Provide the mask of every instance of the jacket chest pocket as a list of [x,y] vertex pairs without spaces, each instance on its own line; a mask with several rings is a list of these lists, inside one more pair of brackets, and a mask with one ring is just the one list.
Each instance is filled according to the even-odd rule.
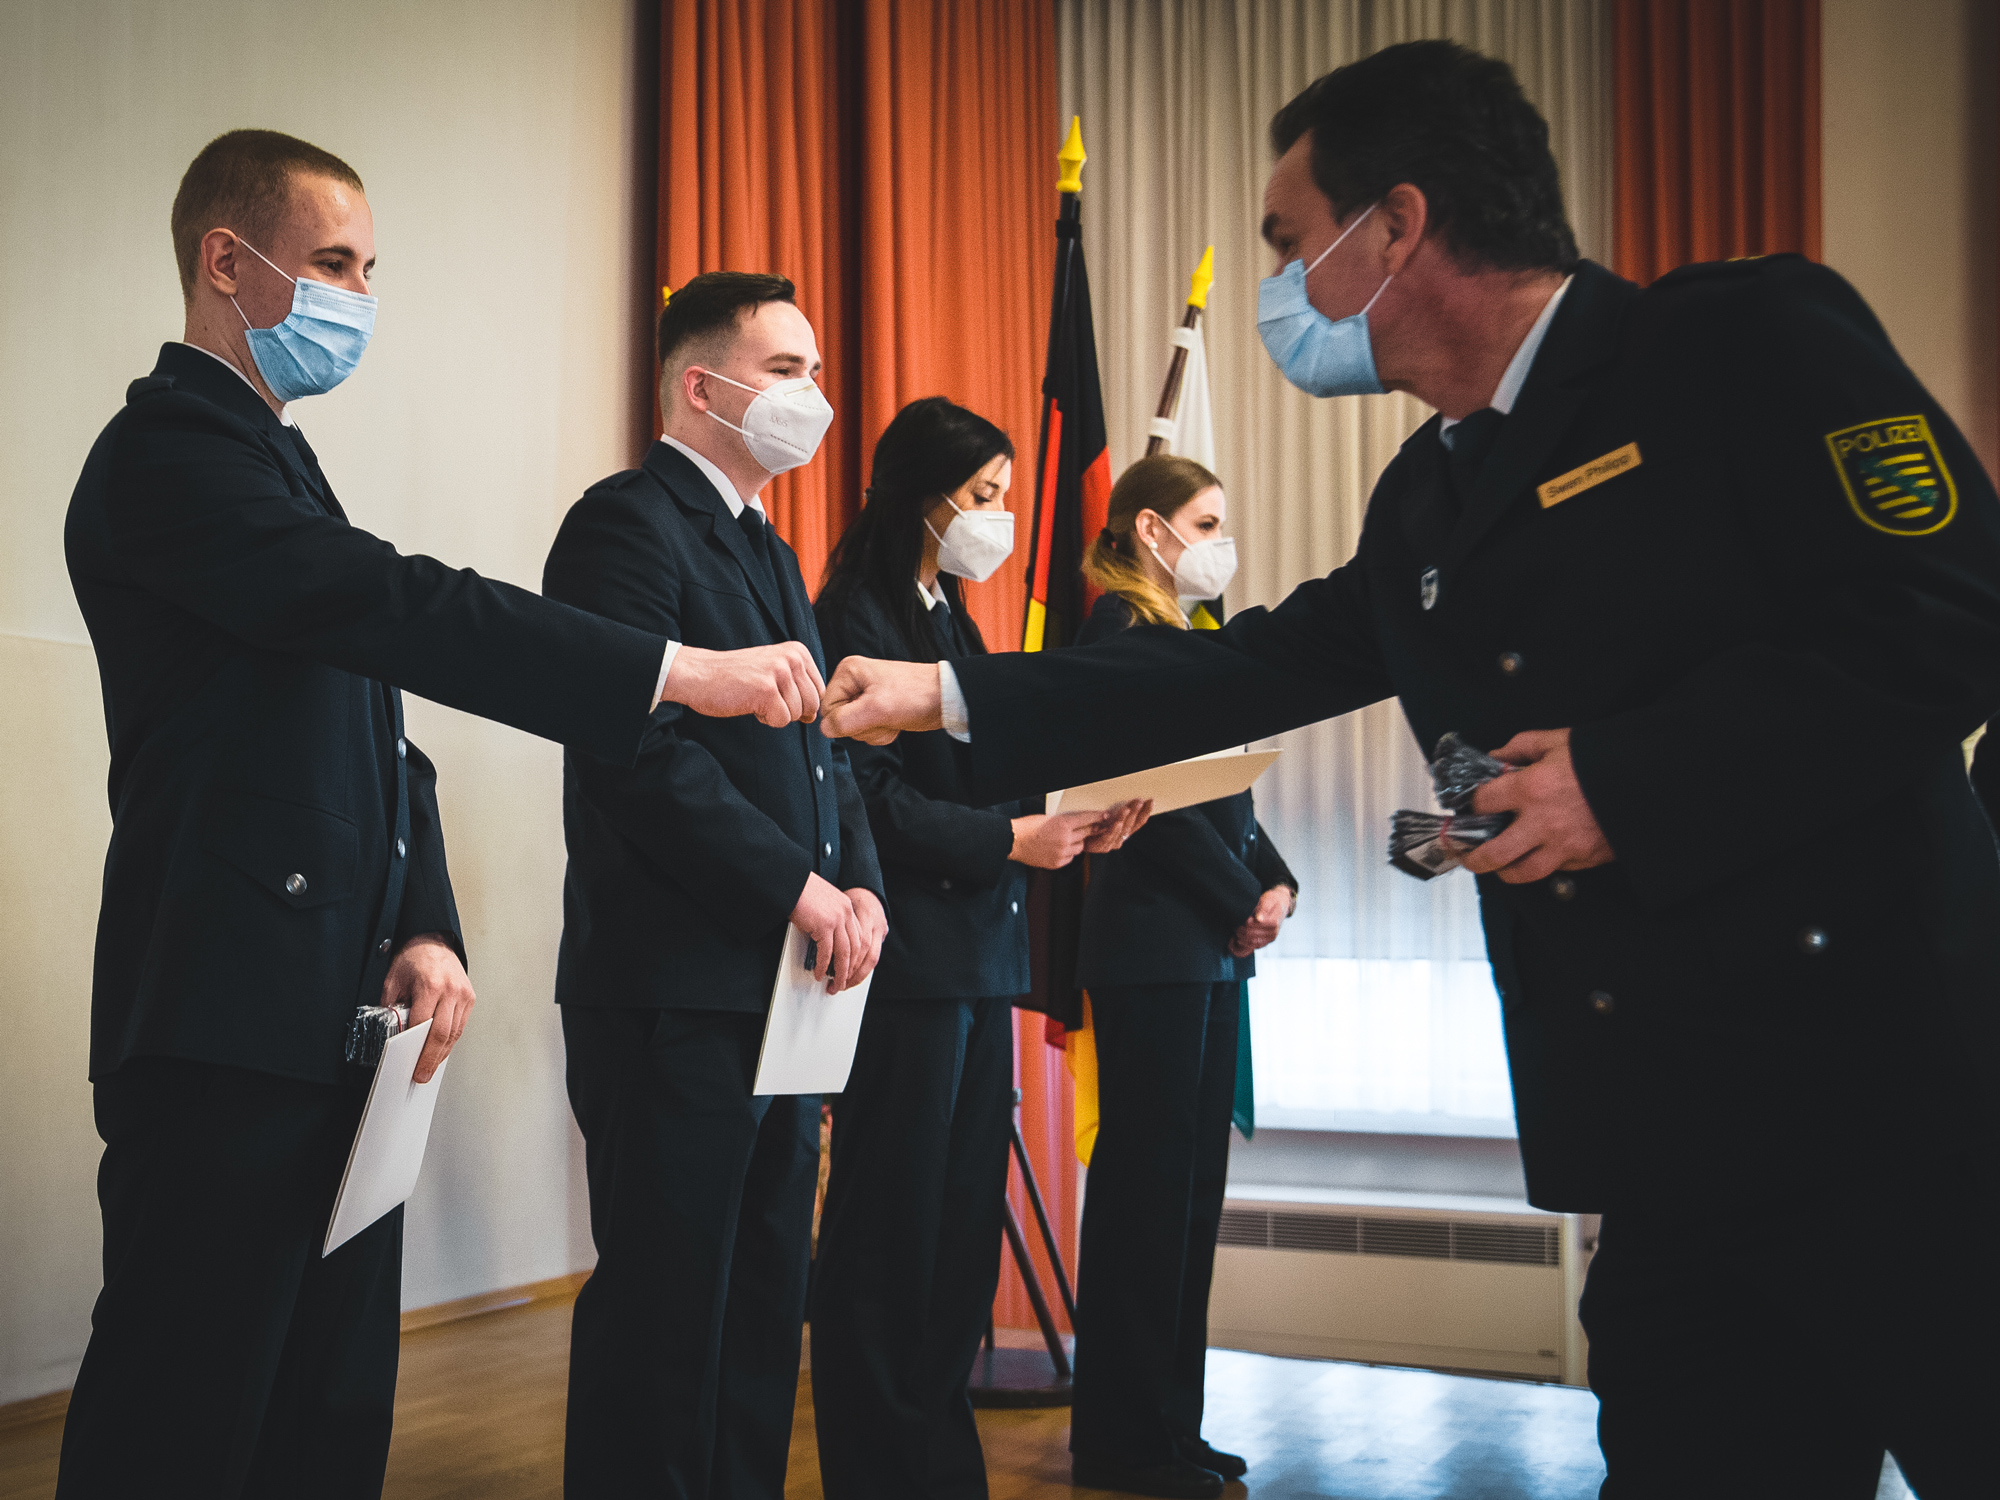
[[766,614],[746,588],[740,590],[689,580],[684,585],[680,602],[682,638],[691,641],[708,641],[723,649],[722,644],[747,645],[769,642],[775,638]]
[[288,907],[303,909],[345,900],[355,892],[360,862],[359,827],[350,819],[329,810],[270,797],[244,796],[216,802],[207,815],[203,849],[233,866]]

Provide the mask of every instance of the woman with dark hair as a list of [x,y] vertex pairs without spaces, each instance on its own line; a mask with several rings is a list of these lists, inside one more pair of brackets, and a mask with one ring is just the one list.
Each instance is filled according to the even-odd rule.
[[[1060,868],[1084,850],[1111,850],[1144,821],[1142,808],[1043,817],[1037,804],[970,805],[970,748],[936,731],[903,735],[888,746],[848,745],[884,871],[891,926],[870,992],[852,1074],[833,1106],[832,1163],[819,1236],[812,1309],[812,1376],[823,1488],[830,1500],[880,1496],[984,1500],[986,1473],[966,1387],[997,1288],[1011,1111],[1013,999],[1030,989],[1025,889],[1027,867]],[[980,632],[963,608],[962,583],[986,580],[1012,552],[1011,442],[997,426],[939,396],[905,406],[878,440],[863,511],[835,547],[815,610],[830,669],[846,654],[923,663],[984,653]]]
[[[1075,1484],[1158,1496],[1213,1497],[1247,1470],[1243,1459],[1210,1447],[1201,1437],[1208,1296],[1226,1179],[1243,982],[1254,973],[1254,950],[1271,942],[1296,903],[1297,882],[1257,822],[1250,792],[1155,817],[1122,852],[1092,861],[1081,935],[1077,982],[1089,993],[1099,1092],[1099,1129],[1091,1159],[1079,1263],[1076,1372],[1071,1438]],[[1216,476],[1190,459],[1162,454],[1132,464],[1111,490],[1107,524],[1086,554],[1083,572],[1102,592],[1078,637],[1079,646],[1105,640],[1136,624],[1188,628],[1200,602],[1219,598],[1235,570],[1234,543],[1224,535],[1227,500]]]

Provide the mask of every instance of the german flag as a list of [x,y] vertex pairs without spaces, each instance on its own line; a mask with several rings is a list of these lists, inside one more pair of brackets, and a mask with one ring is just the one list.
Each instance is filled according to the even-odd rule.
[[1058,184],[1062,204],[1056,227],[1057,257],[1038,449],[1028,573],[1029,600],[1022,649],[1033,651],[1068,645],[1075,639],[1094,595],[1080,575],[1085,546],[1107,524],[1111,474],[1088,284],[1080,232],[1080,169],[1084,159],[1079,122],[1073,120],[1069,138],[1058,158],[1065,170]]
[[[1037,455],[1023,650],[1056,649],[1073,643],[1095,595],[1080,573],[1085,546],[1107,525],[1111,472],[1080,220],[1080,171],[1084,158],[1079,121],[1075,120],[1058,158],[1061,166],[1056,268]],[[1028,888],[1033,992],[1019,1003],[1048,1015],[1048,1043],[1064,1048],[1075,1083],[1076,1146],[1079,1158],[1088,1163],[1097,1125],[1095,1069],[1086,998],[1075,984],[1086,870],[1081,858],[1061,871],[1034,871]]]

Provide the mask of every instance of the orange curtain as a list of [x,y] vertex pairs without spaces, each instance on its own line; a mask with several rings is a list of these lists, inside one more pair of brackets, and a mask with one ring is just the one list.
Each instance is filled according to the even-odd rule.
[[[819,459],[773,482],[765,505],[815,589],[829,550],[858,509],[875,440],[899,408],[922,395],[943,394],[1003,426],[1018,449],[1011,509],[1029,512],[1055,247],[1057,118],[1054,6],[1043,0],[662,0],[657,281],[670,288],[707,269],[768,270],[790,276],[822,345],[823,385],[838,416]],[[1017,1070],[1024,1136],[1073,1273],[1078,1183],[1062,1054],[1044,1045],[1040,1015],[1017,1015]],[[1025,597],[1025,545],[992,580],[965,588],[968,607],[995,650],[1019,647]],[[1003,1326],[1032,1326],[1032,1313],[1010,1262],[995,1313]],[[1017,1214],[1042,1256],[1018,1173],[1012,1189]],[[1044,1265],[1043,1284],[1060,1317],[1059,1301]]]
[[1787,251],[1821,255],[1820,5],[1817,0],[1616,0],[1614,27],[1615,154],[1614,263],[1618,273],[1643,284],[1684,263]]

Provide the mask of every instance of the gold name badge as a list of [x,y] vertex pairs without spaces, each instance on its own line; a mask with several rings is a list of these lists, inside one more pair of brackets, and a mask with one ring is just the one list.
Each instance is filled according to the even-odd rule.
[[1633,442],[1547,482],[1538,487],[1537,493],[1543,509],[1552,507],[1573,496],[1640,466],[1642,459],[1638,444]]

